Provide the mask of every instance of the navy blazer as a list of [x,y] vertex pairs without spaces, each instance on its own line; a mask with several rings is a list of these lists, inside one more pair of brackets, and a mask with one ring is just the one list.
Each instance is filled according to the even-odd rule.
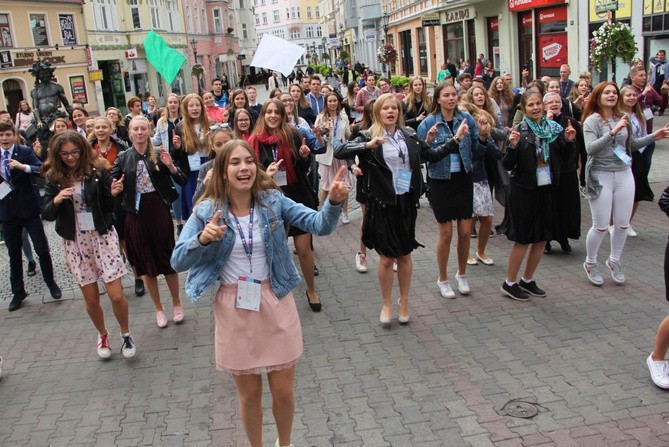
[[[27,219],[39,215],[41,210],[41,201],[38,188],[33,181],[33,176],[39,176],[42,163],[31,147],[14,145],[12,159],[16,160],[23,164],[30,166],[31,171],[30,175],[24,171],[16,169],[11,169],[10,171],[13,190],[0,201],[0,222],[9,221],[16,218]],[[5,183],[4,179],[0,176],[0,183]]]

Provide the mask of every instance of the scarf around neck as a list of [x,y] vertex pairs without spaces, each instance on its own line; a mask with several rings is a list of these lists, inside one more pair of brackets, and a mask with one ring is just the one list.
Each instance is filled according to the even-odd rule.
[[282,142],[278,135],[269,135],[266,131],[263,134],[253,135],[249,138],[249,142],[253,148],[259,160],[262,160],[261,146],[269,146],[273,152],[276,146],[276,158],[273,153],[273,161],[283,160],[281,167],[286,170],[287,180],[288,186],[297,183],[297,176],[293,164],[293,152],[290,146],[290,142]]
[[543,159],[547,163],[549,159],[549,144],[556,140],[559,134],[563,131],[563,127],[555,121],[549,120],[542,116],[541,123],[536,123],[525,116],[524,120],[536,136],[540,140]]

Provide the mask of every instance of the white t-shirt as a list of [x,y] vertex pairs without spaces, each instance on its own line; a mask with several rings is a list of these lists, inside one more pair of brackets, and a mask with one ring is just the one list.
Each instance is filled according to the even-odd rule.
[[[221,279],[224,284],[237,284],[239,276],[250,277],[261,281],[269,278],[269,267],[266,256],[265,248],[260,227],[258,212],[256,211],[253,218],[253,237],[251,265],[244,247],[235,218],[231,214],[227,220],[228,228],[235,232],[235,240],[234,245],[227,262],[224,267],[221,273]],[[249,235],[249,215],[241,217],[238,216],[239,225],[244,235],[247,246],[250,244]]]

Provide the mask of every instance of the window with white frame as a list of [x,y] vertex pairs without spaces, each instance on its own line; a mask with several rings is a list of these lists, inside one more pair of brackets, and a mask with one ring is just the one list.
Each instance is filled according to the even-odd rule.
[[151,17],[152,25],[153,29],[162,29],[161,16],[162,14],[160,9],[159,0],[149,0],[150,13]]
[[296,15],[296,8],[294,7],[290,7],[291,11],[290,18],[293,19],[297,18]]
[[275,23],[281,22],[280,21],[280,17],[279,10],[273,10],[273,19]]
[[194,32],[193,31],[193,26],[191,10],[189,2],[186,2],[186,21],[188,30],[186,30],[190,33]]
[[201,31],[201,26],[199,14],[199,10],[195,4],[193,8],[194,10],[194,18],[193,18],[195,29],[194,27],[194,32],[200,34],[202,30]]
[[33,41],[35,46],[48,46],[49,44],[48,33],[46,23],[46,16],[43,14],[29,14],[29,20],[30,26],[33,36]]
[[13,41],[11,31],[11,22],[8,14],[0,14],[0,47],[5,48],[13,47]]
[[280,38],[285,39],[285,31],[282,29],[278,30],[275,30],[273,33],[273,35]]
[[321,37],[322,35],[322,30],[321,26],[317,26],[316,29],[317,37]]
[[314,32],[313,27],[309,26],[307,26],[306,29],[306,36],[307,38],[311,38],[314,37]]
[[307,14],[307,18],[310,19],[312,18],[312,10],[311,6],[307,6],[307,10],[306,8]]
[[93,0],[93,7],[95,24],[97,29],[104,30],[118,30],[118,19],[116,13],[116,0]]
[[301,16],[300,7],[299,6],[296,8],[297,12],[297,17],[298,19],[302,17]]
[[61,33],[62,43],[64,46],[77,44],[76,32],[75,27],[75,19],[73,14],[59,14],[58,16]]
[[267,14],[266,12],[262,12],[262,22],[263,24],[267,24],[268,23]]
[[290,12],[289,8],[286,8],[286,19],[290,19]]
[[222,34],[223,32],[223,27],[222,23],[221,10],[217,8],[212,10],[213,16],[214,32],[217,34]]
[[248,32],[246,23],[242,23],[242,35],[243,39],[248,39]]
[[178,20],[179,16],[178,9],[177,0],[166,0],[166,10],[167,14],[168,30],[173,32],[177,32],[181,31],[180,26],[180,21]]
[[256,25],[260,25],[260,18],[258,14],[257,15],[256,13],[255,18]]
[[202,8],[201,11],[202,31],[203,33],[208,34],[208,30],[207,19],[206,13],[204,8]]
[[315,6],[315,12],[316,18],[320,18],[320,8],[319,6]]
[[290,32],[290,36],[291,40],[300,39],[301,37],[301,30],[298,28],[292,28]]
[[141,29],[141,25],[139,9],[139,0],[129,0],[131,15],[134,30],[135,29]]

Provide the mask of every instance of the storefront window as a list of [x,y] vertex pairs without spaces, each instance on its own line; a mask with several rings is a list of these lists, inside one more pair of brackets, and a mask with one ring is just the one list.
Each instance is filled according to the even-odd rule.
[[538,10],[534,13],[539,22],[537,42],[537,48],[539,67],[539,76],[545,76],[546,75],[555,77],[559,76],[560,65],[568,63],[567,36],[565,30],[567,23],[567,8],[563,6]]
[[399,36],[401,45],[401,54],[402,68],[405,76],[413,76],[414,72],[413,63],[413,54],[412,41],[411,30],[399,32]]
[[418,36],[419,52],[420,68],[420,72],[422,76],[428,76],[428,65],[426,45],[424,28],[418,28],[417,30]]
[[446,58],[450,58],[454,62],[465,58],[464,43],[464,30],[462,21],[457,23],[444,25],[442,31],[445,38],[444,50],[446,54]]
[[534,66],[532,50],[533,26],[533,18],[531,10],[530,12],[520,13],[518,17],[520,26],[519,47],[520,72],[518,74],[518,79],[521,79],[522,69],[526,66],[530,72],[530,79],[534,79]]

